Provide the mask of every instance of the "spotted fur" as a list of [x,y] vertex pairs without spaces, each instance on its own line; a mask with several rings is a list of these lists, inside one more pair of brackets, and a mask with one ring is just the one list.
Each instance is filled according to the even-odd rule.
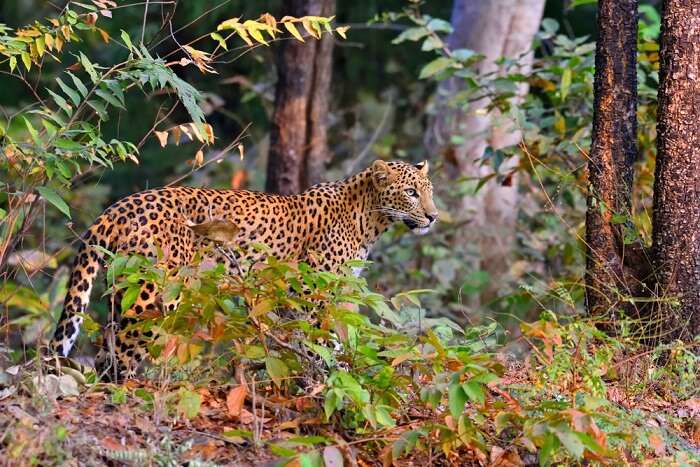
[[[332,271],[350,259],[364,259],[379,236],[395,221],[402,221],[413,231],[420,234],[427,232],[437,218],[426,162],[415,165],[399,162],[376,161],[371,167],[343,181],[319,184],[298,195],[285,196],[238,190],[221,190],[173,187],[148,190],[125,197],[106,209],[82,237],[82,244],[76,256],[62,315],[50,347],[59,355],[68,356],[78,336],[83,319],[81,315],[87,308],[94,279],[103,264],[103,249],[119,253],[155,256],[158,248],[162,251],[162,261],[167,267],[175,268],[189,263],[201,244],[197,227],[221,221],[236,228],[227,232],[245,260],[259,261],[265,253],[251,247],[251,243],[263,243],[269,246],[273,255],[281,259],[305,261],[320,269]],[[118,291],[112,298],[113,316],[122,316],[120,323],[110,323],[114,331],[105,333],[106,346],[117,356],[116,373],[128,372],[145,357],[147,340],[153,336],[128,327],[140,318],[150,317],[175,309],[176,303],[162,303],[153,283],[144,283],[135,304],[122,314],[118,311],[122,296]],[[231,274],[236,272],[232,259],[222,254],[214,259],[225,264]],[[106,357],[103,351],[97,362]]]

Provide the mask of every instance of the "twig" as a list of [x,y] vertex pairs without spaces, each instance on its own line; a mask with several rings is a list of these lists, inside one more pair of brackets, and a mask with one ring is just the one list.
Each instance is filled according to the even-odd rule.
[[145,3],[143,18],[141,35],[141,39],[140,42],[142,46],[144,43],[145,31],[147,16],[150,0],[146,0]]
[[179,177],[164,186],[171,186],[178,183],[191,175],[196,171],[201,169],[210,164],[214,162],[218,162],[223,159],[227,156],[229,151],[241,141],[246,135],[247,130],[253,125],[250,122],[239,134],[234,140],[220,151],[216,156],[197,167],[193,167],[189,172]]

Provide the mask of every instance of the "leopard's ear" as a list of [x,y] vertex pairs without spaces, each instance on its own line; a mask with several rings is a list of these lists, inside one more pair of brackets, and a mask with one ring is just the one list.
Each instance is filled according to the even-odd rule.
[[420,171],[422,175],[427,176],[429,169],[429,161],[425,160],[414,165]]
[[373,163],[371,170],[372,170],[372,179],[374,184],[377,189],[383,189],[393,183],[396,177],[396,172],[386,162],[381,160],[378,160]]

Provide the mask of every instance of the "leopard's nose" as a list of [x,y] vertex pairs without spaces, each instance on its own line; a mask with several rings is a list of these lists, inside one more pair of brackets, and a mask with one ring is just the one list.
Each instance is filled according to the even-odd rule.
[[437,219],[438,215],[437,211],[436,213],[426,213],[425,215],[431,224],[435,222]]

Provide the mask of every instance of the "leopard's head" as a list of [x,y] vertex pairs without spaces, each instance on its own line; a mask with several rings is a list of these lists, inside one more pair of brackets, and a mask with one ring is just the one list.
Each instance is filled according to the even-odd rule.
[[425,161],[414,165],[399,161],[385,162],[377,159],[371,167],[373,185],[378,194],[378,210],[392,221],[401,221],[413,232],[420,235],[427,233],[438,218],[438,212],[433,200],[433,188],[428,176],[429,163]]

